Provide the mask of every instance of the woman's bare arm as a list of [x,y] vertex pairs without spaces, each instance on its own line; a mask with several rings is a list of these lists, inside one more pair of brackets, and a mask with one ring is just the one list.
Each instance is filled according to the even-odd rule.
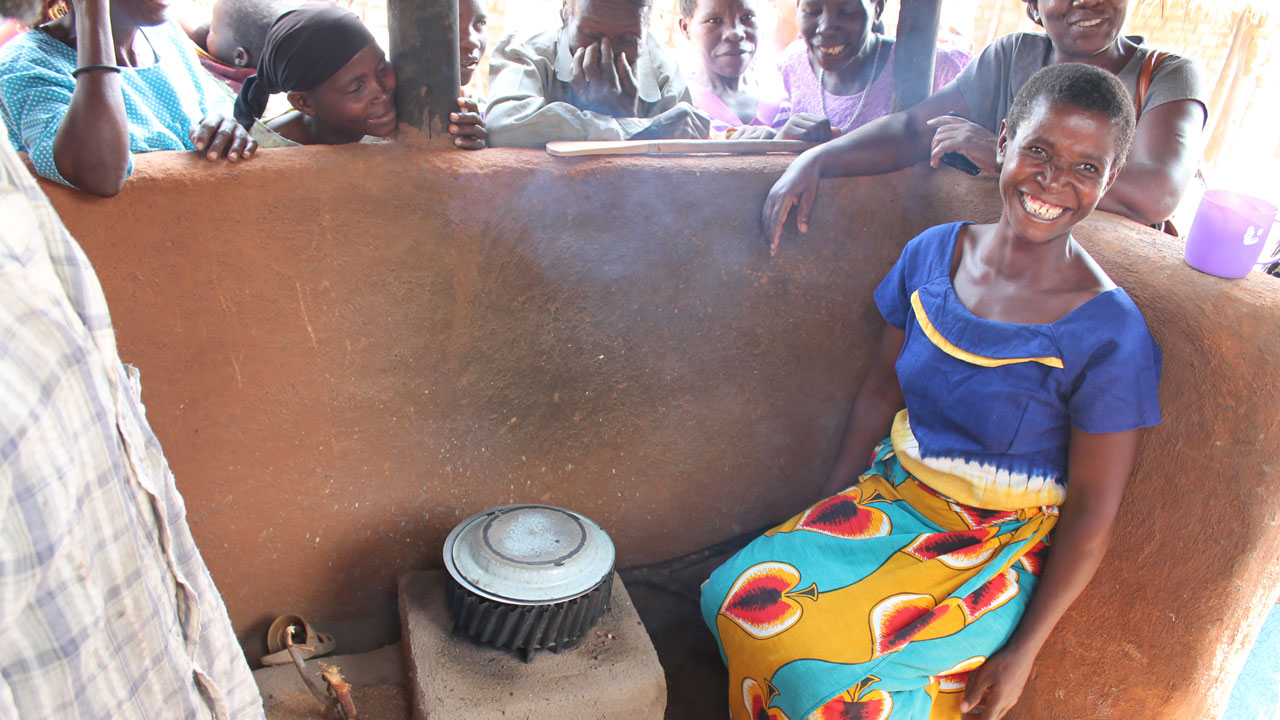
[[874,175],[902,169],[929,157],[934,130],[927,121],[951,112],[967,115],[968,107],[961,92],[952,84],[943,88],[909,110],[881,117],[841,137],[806,151],[795,160],[770,191],[763,210],[763,228],[772,253],[776,252],[783,225],[794,206],[797,211],[797,225],[801,233],[807,232],[809,216],[815,203],[818,183],[821,178],[856,175]]
[[[119,73],[97,70],[80,74],[67,111],[54,138],[53,155],[58,172],[75,187],[95,195],[110,197],[119,192],[127,176],[129,159],[129,133]],[[75,37],[78,67],[117,64],[111,25],[109,0],[74,0]]]
[[1069,482],[1066,502],[1061,506],[1047,564],[1034,594],[1017,628],[1005,646],[970,675],[963,705],[966,712],[987,696],[983,720],[999,720],[1018,700],[1029,675],[1033,661],[1058,621],[1092,578],[1108,547],[1115,518],[1136,457],[1140,430],[1115,433],[1093,434],[1073,429],[1070,440],[1068,464]]
[[885,322],[879,354],[856,395],[850,410],[844,435],[834,464],[823,487],[820,497],[828,497],[839,492],[853,483],[856,478],[868,468],[871,455],[877,443],[887,437],[895,414],[904,407],[904,401],[894,366],[903,346],[905,336],[903,331]]
[[1098,209],[1126,216],[1144,224],[1155,224],[1170,217],[1198,167],[1206,109],[1195,100],[1179,100],[1160,105],[1144,113],[1138,123],[1134,141],[1125,164],[1116,180],[1098,205]]

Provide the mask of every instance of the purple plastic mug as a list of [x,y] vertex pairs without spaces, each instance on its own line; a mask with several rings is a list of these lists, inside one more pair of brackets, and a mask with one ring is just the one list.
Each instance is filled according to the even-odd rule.
[[1257,264],[1275,262],[1277,258],[1260,259],[1278,209],[1268,202],[1245,194],[1224,190],[1209,190],[1204,193],[1186,240],[1185,260],[1192,267],[1203,272],[1225,278],[1244,278]]

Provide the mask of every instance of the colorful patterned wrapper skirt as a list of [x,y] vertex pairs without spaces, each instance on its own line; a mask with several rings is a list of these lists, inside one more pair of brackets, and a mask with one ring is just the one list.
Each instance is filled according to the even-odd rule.
[[851,718],[914,720],[958,719],[967,674],[1005,643],[1021,618],[1048,553],[1047,536],[1057,518],[1056,508],[1044,507],[1011,512],[969,508],[936,493],[903,469],[887,439],[877,448],[872,467],[853,487],[818,503],[749,544],[713,573],[702,590],[702,613],[717,639],[728,668],[730,713],[735,720],[785,720]]

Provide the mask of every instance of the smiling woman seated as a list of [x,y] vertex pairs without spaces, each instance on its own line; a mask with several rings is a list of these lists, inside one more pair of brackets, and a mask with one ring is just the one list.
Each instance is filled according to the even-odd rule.
[[1091,579],[1105,552],[1135,459],[1141,429],[1161,422],[1158,392],[1163,359],[1138,307],[1073,238],[1073,229],[1090,215],[1120,173],[1135,133],[1133,101],[1114,74],[1082,64],[1065,62],[1042,69],[1020,87],[996,142],[1002,214],[995,224],[951,223],[930,228],[909,242],[873,295],[884,322],[880,350],[853,401],[840,449],[825,481],[824,499],[756,539],[710,575],[702,590],[702,612],[727,662],[731,719],[877,717],[882,720],[959,720],[982,703],[981,720],[1001,720],[1018,698],[1052,629]]

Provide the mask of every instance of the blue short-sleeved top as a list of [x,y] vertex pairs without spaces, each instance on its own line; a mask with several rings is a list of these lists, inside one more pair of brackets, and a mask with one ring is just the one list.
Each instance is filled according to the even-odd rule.
[[[931,228],[908,243],[901,256],[874,293],[875,301],[887,322],[905,331],[904,347],[895,365],[908,411],[894,426],[894,446],[912,460],[940,473],[961,477],[975,485],[979,506],[1000,509],[1059,504],[1065,497],[1068,443],[1072,428],[1092,433],[1120,432],[1160,423],[1157,392],[1163,358],[1138,308],[1121,287],[1103,292],[1051,324],[1018,324],[985,319],[972,314],[955,294],[950,275],[961,222]],[[1024,505],[1023,497],[1037,498],[1036,502]]]
[[[231,113],[232,99],[201,66],[192,44],[176,22],[138,30],[153,47],[158,61],[151,66],[121,69],[121,86],[130,135],[130,151],[134,153],[163,150],[195,150],[189,136],[190,128],[211,112]],[[69,185],[59,173],[53,159],[53,141],[70,104],[76,84],[70,73],[76,68],[76,51],[39,29],[24,33],[0,47],[0,108],[14,149],[27,152],[38,174]]]

